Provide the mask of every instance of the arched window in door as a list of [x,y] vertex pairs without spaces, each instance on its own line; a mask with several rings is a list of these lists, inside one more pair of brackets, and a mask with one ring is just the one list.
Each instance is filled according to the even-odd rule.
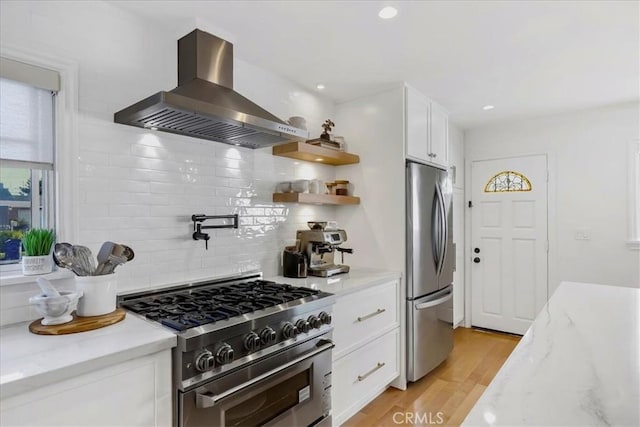
[[532,186],[528,178],[519,172],[511,171],[502,171],[490,178],[484,189],[484,193],[503,192],[515,192],[532,191]]

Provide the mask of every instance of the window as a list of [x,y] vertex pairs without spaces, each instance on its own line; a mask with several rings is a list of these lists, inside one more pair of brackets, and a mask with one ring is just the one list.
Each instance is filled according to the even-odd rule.
[[55,223],[54,214],[54,147],[55,131],[54,127],[55,95],[58,90],[58,76],[56,72],[10,60],[1,57],[0,95],[0,264],[17,263],[20,258],[20,239],[25,230],[32,228],[53,228]]
[[485,193],[500,192],[512,192],[517,191],[522,192],[527,191],[531,191],[532,187],[529,179],[519,172],[511,171],[503,171],[490,178],[485,187],[484,191]]

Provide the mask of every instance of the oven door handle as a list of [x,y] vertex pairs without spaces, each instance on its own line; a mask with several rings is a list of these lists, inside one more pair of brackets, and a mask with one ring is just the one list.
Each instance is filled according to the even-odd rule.
[[196,392],[196,407],[200,409],[212,407],[222,400],[255,384],[269,377],[278,373],[318,354],[336,347],[332,341],[324,339],[319,342],[317,348],[294,359],[274,369],[264,373],[244,383],[216,395]]

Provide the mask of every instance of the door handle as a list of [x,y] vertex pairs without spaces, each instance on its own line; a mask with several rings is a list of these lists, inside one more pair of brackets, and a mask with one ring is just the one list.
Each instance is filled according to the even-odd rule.
[[321,340],[318,347],[274,369],[253,378],[246,382],[235,387],[233,387],[220,394],[216,395],[209,393],[196,392],[196,407],[201,409],[212,407],[222,400],[251,386],[263,380],[297,364],[318,354],[331,349],[335,347],[335,344],[329,340]]
[[449,300],[453,297],[453,293],[449,292],[448,294],[441,298],[435,299],[437,300],[429,301],[424,303],[418,304],[414,307],[418,310],[426,309],[432,307],[439,305]]
[[480,263],[481,259],[479,257],[475,257],[473,260],[474,263]]
[[474,248],[474,253],[480,253],[480,248]]

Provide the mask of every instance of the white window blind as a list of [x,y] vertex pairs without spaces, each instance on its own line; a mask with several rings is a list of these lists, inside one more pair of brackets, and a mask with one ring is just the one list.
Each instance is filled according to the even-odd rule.
[[41,168],[52,168],[54,159],[54,146],[53,119],[54,104],[51,90],[38,88],[24,83],[0,77],[0,156],[4,167],[8,166],[7,161],[15,161],[39,164]]

